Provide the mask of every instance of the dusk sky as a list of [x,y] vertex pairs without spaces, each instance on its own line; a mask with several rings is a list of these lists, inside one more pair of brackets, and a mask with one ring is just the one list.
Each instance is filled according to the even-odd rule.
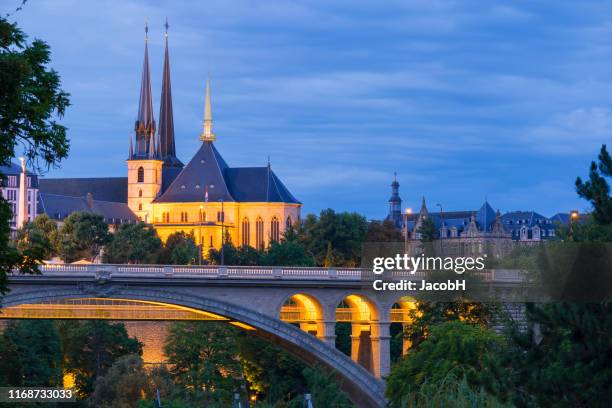
[[[197,150],[201,128],[206,76],[211,73],[215,144],[230,166],[264,166],[270,155],[273,170],[304,205],[305,213],[331,208],[359,212],[372,219],[385,217],[393,174],[397,171],[403,205],[417,209],[424,194],[433,212],[439,202],[446,210],[478,209],[486,197],[493,207],[502,210],[535,210],[547,216],[573,209],[587,210],[589,204],[577,197],[573,187],[576,176],[587,176],[590,161],[595,159],[602,143],[612,142],[612,2],[563,2],[427,1],[367,2],[345,1],[274,2],[240,1],[30,1],[10,18],[30,35],[48,41],[52,51],[52,67],[59,72],[72,104],[62,122],[68,127],[71,146],[70,157],[46,177],[125,176],[129,137],[136,115],[143,56],[145,19],[149,19],[150,52],[155,110],[158,118],[163,50],[163,22],[168,18],[177,154],[185,164]],[[2,15],[16,8],[21,1],[2,0]]]

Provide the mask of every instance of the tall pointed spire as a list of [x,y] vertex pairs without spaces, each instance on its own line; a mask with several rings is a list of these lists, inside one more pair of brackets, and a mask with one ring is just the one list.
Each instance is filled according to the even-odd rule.
[[173,117],[173,112],[171,86],[169,57],[168,44],[168,21],[166,18],[165,29],[165,51],[163,67],[162,85],[159,120],[158,138],[157,145],[159,158],[164,161],[164,166],[179,167],[184,166],[176,156]]
[[208,78],[206,84],[205,106],[204,111],[204,116],[203,131],[200,136],[200,140],[204,142],[212,142],[216,140],[215,134],[212,131],[212,116],[211,99],[210,82],[210,78]]
[[133,137],[132,132],[130,132],[129,141],[129,149],[128,158],[130,161],[133,157]]
[[137,118],[135,122],[136,142],[136,150],[133,155],[137,158],[148,158],[150,149],[149,147],[151,135],[155,135],[155,130],[156,126],[153,111],[151,85],[148,52],[148,24],[145,24],[145,46],[143,67],[138,111]]

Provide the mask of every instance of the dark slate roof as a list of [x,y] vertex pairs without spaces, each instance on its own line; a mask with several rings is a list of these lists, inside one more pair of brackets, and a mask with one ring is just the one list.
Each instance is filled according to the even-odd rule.
[[200,148],[191,160],[178,175],[163,194],[154,201],[157,202],[196,202],[205,200],[206,191],[208,191],[208,201],[218,201],[222,199],[228,202],[235,201],[229,192],[223,173],[228,167],[224,160],[211,142],[203,142]]
[[479,226],[481,231],[490,231],[493,224],[495,222],[496,214],[492,207],[491,207],[487,201],[486,201],[479,210],[476,215],[476,220]]
[[65,178],[49,179],[39,178],[39,185],[40,192],[44,193],[74,197],[84,197],[89,193],[93,194],[94,199],[113,202],[127,203],[127,177],[110,177],[108,178]]
[[563,224],[569,224],[570,216],[570,214],[568,213],[558,213],[549,218],[551,221]]
[[225,174],[231,193],[237,202],[275,202],[294,203],[298,204],[299,202],[289,191],[272,170],[268,167],[250,167],[246,168],[227,168]]
[[222,200],[229,202],[274,202],[299,203],[269,167],[230,168],[221,156],[212,142],[203,142],[199,150],[166,190],[155,202],[200,202],[205,201],[206,192],[208,189],[208,201],[212,202]]
[[0,165],[0,174],[7,175],[19,175],[21,172],[21,166],[15,162],[11,162],[9,166],[4,166]]
[[86,197],[76,197],[45,193],[39,193],[38,198],[38,212],[43,213],[55,220],[62,220],[72,213],[78,211],[89,211],[103,216],[106,222],[115,223],[135,222],[139,219],[129,208],[125,203],[103,201],[93,199],[89,205]]
[[[9,166],[0,166],[0,186],[6,187],[8,183],[5,176],[16,176],[20,176],[21,172],[21,168],[20,164],[11,161]],[[38,188],[38,175],[29,169],[26,169],[27,174],[31,179],[31,188]],[[15,187],[20,187],[20,178],[18,177],[17,178]]]

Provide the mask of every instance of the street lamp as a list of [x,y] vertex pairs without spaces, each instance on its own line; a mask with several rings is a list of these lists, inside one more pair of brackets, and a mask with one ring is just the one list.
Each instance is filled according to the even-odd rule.
[[568,240],[572,241],[573,239],[573,225],[579,218],[579,211],[577,210],[571,210],[570,213],[569,227],[568,236]]
[[404,252],[407,253],[408,251],[408,237],[409,233],[408,228],[408,220],[409,216],[413,213],[411,208],[406,208],[405,210],[405,214],[404,219],[405,217],[405,223],[404,240],[405,245]]

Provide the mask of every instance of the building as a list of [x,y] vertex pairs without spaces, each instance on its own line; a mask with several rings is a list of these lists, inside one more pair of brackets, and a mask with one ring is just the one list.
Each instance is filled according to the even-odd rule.
[[4,176],[0,181],[0,195],[10,204],[13,215],[9,222],[10,229],[14,231],[22,226],[25,222],[33,220],[37,215],[37,205],[39,185],[37,175],[33,172],[26,169],[24,158],[20,158],[20,164],[12,163],[8,166],[0,166],[0,174]]
[[117,223],[141,221],[153,226],[163,242],[174,232],[192,233],[204,252],[211,248],[219,248],[225,242],[262,248],[280,239],[285,229],[300,218],[301,204],[289,191],[274,172],[270,165],[258,167],[229,167],[215,146],[216,136],[213,132],[213,124],[210,81],[206,82],[203,128],[199,136],[200,148],[186,165],[176,156],[167,27],[166,28],[159,124],[155,120],[149,67],[148,32],[146,28],[145,47],[138,108],[133,131],[128,141],[127,177],[105,178],[41,179],[40,209],[58,222],[73,211],[88,210],[103,214],[108,223]]
[[435,227],[437,246],[441,245],[444,249],[445,254],[461,256],[468,254],[491,252],[498,257],[510,252],[514,243],[518,242],[526,244],[535,243],[554,238],[556,229],[559,224],[567,223],[570,215],[559,213],[550,218],[544,216],[533,211],[513,211],[502,214],[499,210],[494,210],[487,200],[477,210],[457,211],[443,211],[442,207],[437,211],[430,211],[427,207],[425,197],[422,198],[421,208],[417,214],[410,211],[401,212],[401,200],[399,196],[399,184],[395,178],[390,189],[392,194],[389,200],[389,212],[386,219],[393,221],[396,226],[401,229],[408,243],[412,242],[416,243],[421,240],[420,229],[426,219],[431,219]]

